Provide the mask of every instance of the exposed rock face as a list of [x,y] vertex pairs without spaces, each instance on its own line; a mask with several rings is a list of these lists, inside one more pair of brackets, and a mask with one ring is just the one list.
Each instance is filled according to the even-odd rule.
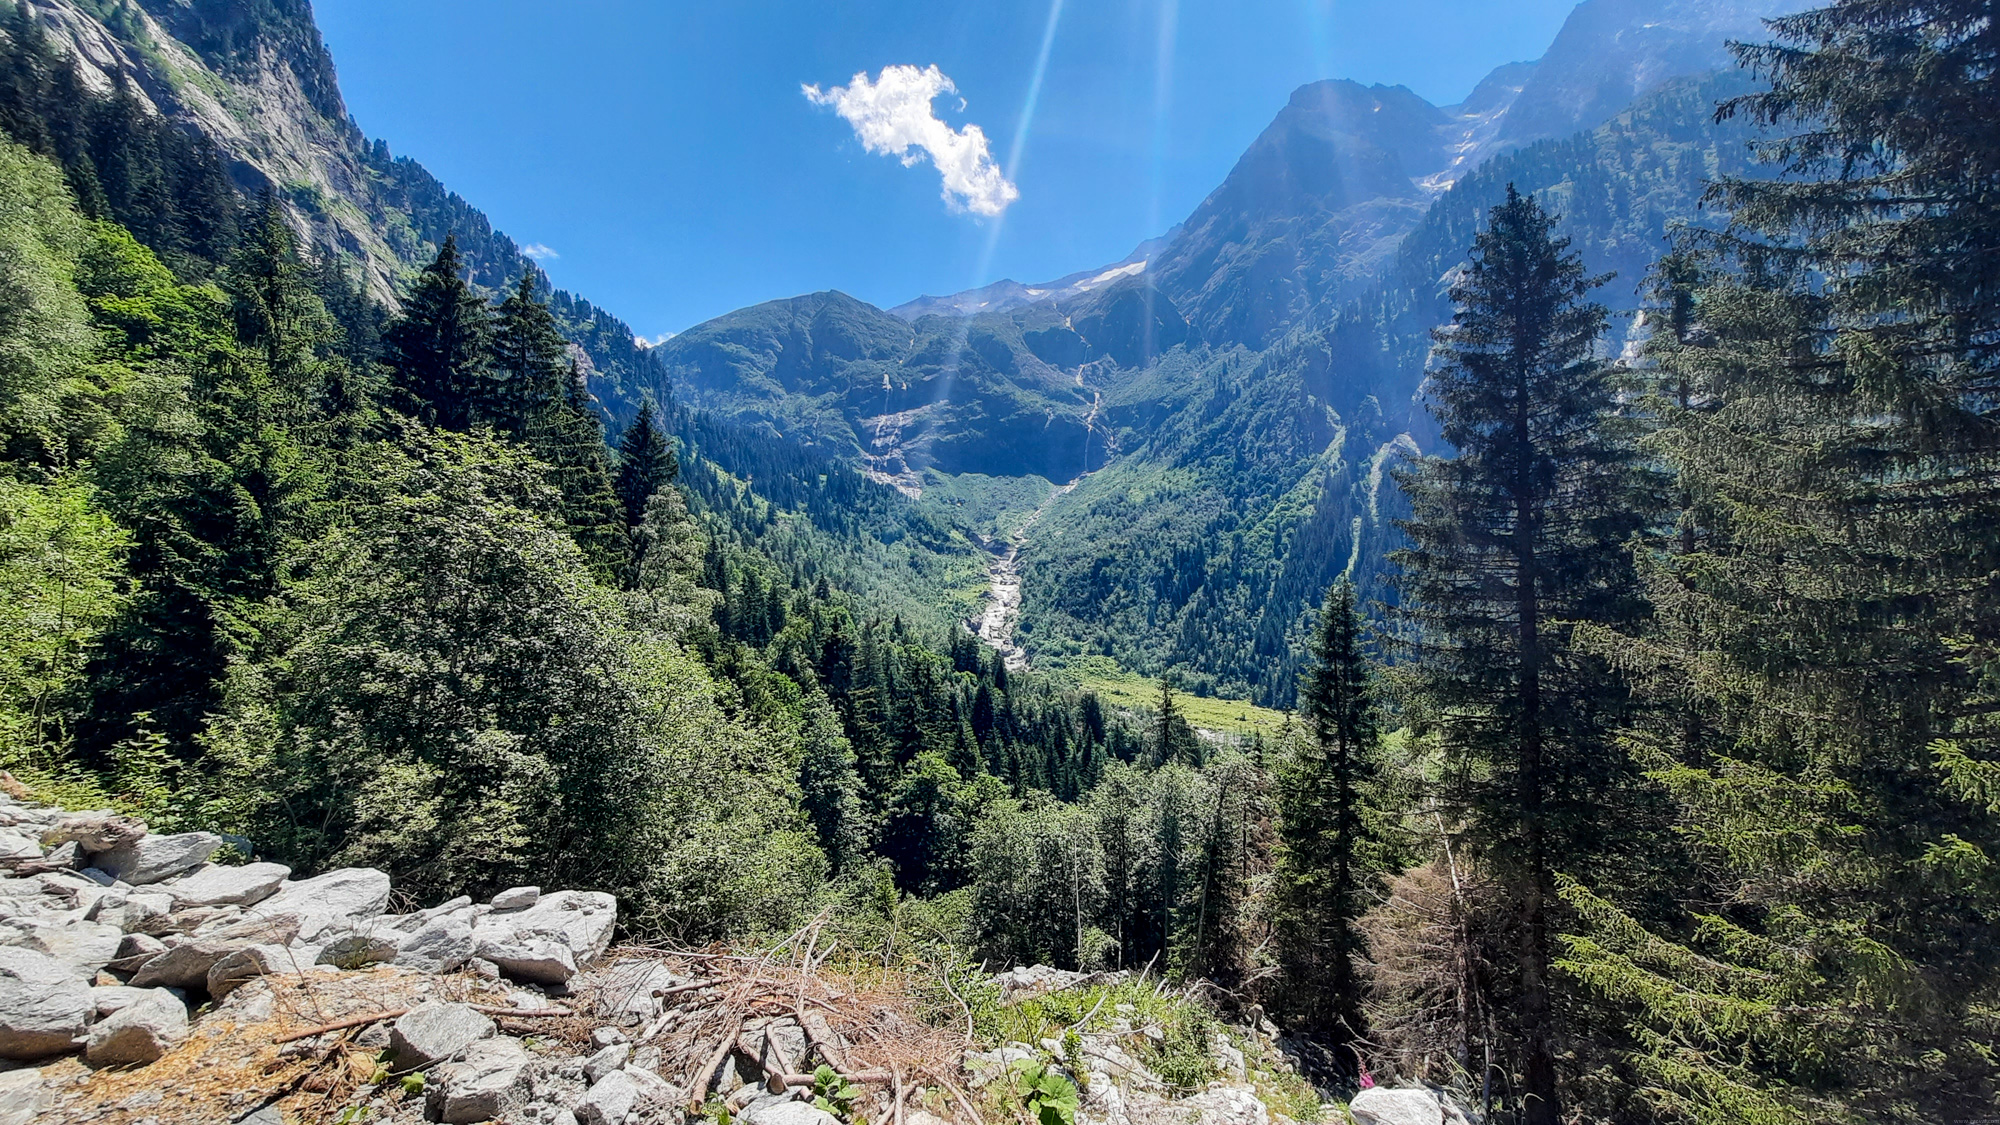
[[467,1005],[446,1003],[430,1003],[413,1009],[397,1019],[390,1037],[398,1067],[411,1068],[457,1057],[475,1043],[494,1034],[496,1027],[490,1019]]
[[66,1052],[86,1029],[94,1009],[88,985],[67,966],[41,953],[17,948],[0,948],[0,1058],[35,1059]]
[[290,867],[273,863],[253,863],[241,866],[209,865],[162,885],[179,905],[250,905],[268,898],[277,892],[291,873]]
[[1454,1104],[1428,1089],[1372,1087],[1361,1091],[1350,1101],[1348,1110],[1357,1125],[1469,1125],[1466,1115]]
[[221,838],[213,833],[193,832],[165,836],[147,835],[113,851],[89,854],[90,865],[120,881],[134,886],[155,883],[192,870],[206,862],[222,844]]
[[181,998],[166,989],[150,989],[90,1029],[85,1055],[93,1065],[150,1064],[185,1039],[189,1032],[188,1011]]

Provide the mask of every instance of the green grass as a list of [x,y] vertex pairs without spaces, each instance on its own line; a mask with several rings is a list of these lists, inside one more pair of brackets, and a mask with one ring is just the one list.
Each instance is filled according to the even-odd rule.
[[[1110,656],[1073,657],[1053,671],[1119,708],[1156,711],[1160,697],[1160,681],[1124,670]],[[1286,713],[1257,706],[1246,701],[1220,699],[1176,692],[1175,699],[1190,725],[1198,729],[1246,738],[1262,732],[1267,738],[1276,735],[1287,719]]]

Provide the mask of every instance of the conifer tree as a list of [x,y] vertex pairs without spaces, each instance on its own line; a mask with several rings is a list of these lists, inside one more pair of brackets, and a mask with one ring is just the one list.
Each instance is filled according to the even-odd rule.
[[[563,393],[563,379],[568,367],[567,345],[546,302],[538,295],[537,272],[531,265],[524,269],[514,291],[493,310],[491,339],[492,363],[476,404],[477,418],[490,423],[500,432],[518,437],[529,434],[557,404]],[[643,501],[629,522],[634,526],[644,515]]]
[[634,526],[643,518],[646,505],[654,493],[677,479],[679,470],[678,463],[657,418],[658,408],[648,394],[643,400],[637,416],[620,437],[616,491],[629,523]]
[[1724,106],[1780,132],[1762,151],[1782,176],[1720,185],[1735,226],[1699,248],[1701,276],[1660,279],[1684,286],[1693,331],[1654,341],[1663,377],[1694,389],[1686,409],[1665,409],[1656,447],[1676,471],[1693,537],[1680,550],[1654,550],[1647,573],[1662,627],[1635,635],[1634,651],[1667,672],[1642,680],[1649,707],[1689,710],[1714,728],[1704,740],[1647,739],[1655,774],[1678,807],[1695,860],[1683,918],[1650,921],[1582,884],[1565,891],[1586,923],[1571,943],[1568,970],[1630,1016],[1631,1064],[1654,1101],[1679,1121],[1803,1122],[1841,1113],[1868,1120],[1970,1120],[1991,1114],[1999,1076],[1987,1014],[2000,985],[1990,932],[2000,901],[1987,871],[2000,844],[2000,694],[1992,691],[2000,612],[1990,575],[2000,569],[2000,433],[1993,416],[2000,343],[2000,217],[1991,186],[2000,163],[1992,5],[1968,0],[1847,0],[1772,21],[1776,43],[1738,48],[1741,60],[1771,78],[1771,90]]
[[1404,527],[1413,545],[1397,555],[1403,614],[1413,636],[1411,684],[1439,718],[1442,748],[1454,762],[1467,834],[1501,877],[1517,917],[1520,939],[1512,972],[1520,1119],[1530,1125],[1554,1125],[1561,1117],[1556,1060],[1559,1030],[1552,964],[1557,869],[1587,873],[1616,823],[1606,802],[1628,777],[1611,735],[1624,694],[1602,664],[1573,644],[1578,623],[1617,624],[1637,614],[1636,587],[1624,541],[1640,526],[1633,495],[1633,453],[1613,415],[1615,389],[1595,351],[1607,313],[1585,297],[1597,285],[1537,202],[1510,190],[1474,243],[1469,265],[1450,293],[1457,308],[1451,325],[1437,333],[1438,366],[1430,378],[1431,407],[1455,456],[1425,458],[1398,476],[1413,505]]
[[1273,877],[1273,917],[1287,1024],[1343,1040],[1361,1034],[1360,992],[1352,961],[1365,950],[1355,923],[1367,906],[1365,891],[1383,869],[1380,815],[1373,805],[1380,774],[1378,717],[1352,584],[1343,579],[1329,590],[1313,644],[1312,662],[1300,691],[1299,712],[1307,729],[1291,740],[1290,755],[1278,770],[1280,856]]
[[444,429],[464,432],[473,424],[491,360],[489,317],[486,306],[466,280],[454,235],[448,235],[436,258],[421,271],[401,317],[385,333],[386,355],[405,408],[421,420]]

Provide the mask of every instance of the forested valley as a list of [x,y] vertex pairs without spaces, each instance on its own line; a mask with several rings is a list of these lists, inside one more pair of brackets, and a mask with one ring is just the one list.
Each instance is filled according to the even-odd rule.
[[208,830],[299,871],[377,867],[421,905],[538,882],[613,893],[624,939],[698,943],[768,940],[823,914],[841,944],[888,964],[1143,971],[1282,1029],[1329,1104],[1377,1083],[1430,1082],[1492,1122],[1981,1122],[2000,1118],[2000,258],[2000,33],[1988,0],[1841,0],[1775,20],[1699,112],[1760,133],[1742,166],[1718,169],[1645,276],[1635,342],[1612,344],[1606,283],[1558,226],[1566,200],[1505,186],[1452,248],[1420,401],[1441,442],[1372,461],[1393,532],[1377,560],[1327,523],[1304,650],[1258,650],[1290,692],[1282,727],[1245,737],[1198,729],[1168,675],[1147,707],[1115,704],[1073,677],[1011,665],[961,621],[965,531],[819,446],[795,444],[687,402],[627,331],[516,256],[501,277],[485,223],[439,230],[388,300],[334,247],[313,242],[281,187],[247,192],[211,139],[89,85],[28,4],[7,6],[0,54],[0,766],[43,802],[129,811],[161,831]]

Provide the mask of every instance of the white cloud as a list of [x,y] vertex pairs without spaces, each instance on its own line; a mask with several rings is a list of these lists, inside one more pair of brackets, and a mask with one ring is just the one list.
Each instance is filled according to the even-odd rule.
[[679,333],[669,331],[650,339],[642,335],[635,336],[635,343],[642,349],[649,349],[657,347],[675,337]]
[[541,261],[559,258],[560,254],[552,248],[540,243],[532,243],[522,248],[523,254],[537,261]]
[[926,154],[942,174],[943,197],[949,206],[981,215],[997,216],[1019,197],[1018,188],[1006,179],[992,156],[989,143],[980,127],[971,123],[957,131],[936,116],[931,102],[942,93],[957,93],[954,83],[934,65],[921,69],[911,65],[886,66],[872,83],[865,72],[856,74],[848,85],[823,91],[816,85],[802,85],[803,94],[815,104],[831,108],[850,123],[867,152],[898,156],[906,167],[922,162]]

